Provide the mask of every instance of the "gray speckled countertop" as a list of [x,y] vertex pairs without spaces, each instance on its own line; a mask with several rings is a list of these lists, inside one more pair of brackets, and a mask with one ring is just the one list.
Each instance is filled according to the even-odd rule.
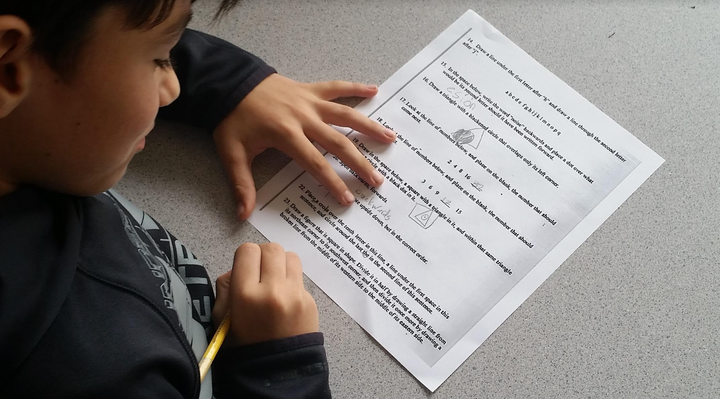
[[[470,7],[563,80],[667,160],[665,164],[568,259],[434,394],[428,392],[310,280],[306,285],[318,303],[331,370],[331,387],[336,398],[659,398],[720,398],[720,148],[717,139],[720,123],[720,1],[564,1],[556,0],[478,1],[340,0],[330,1],[246,0],[221,22],[210,24],[216,3],[209,0],[197,0],[192,27],[217,35],[256,53],[287,76],[304,81],[340,79],[380,84]],[[250,224],[235,222],[233,201],[208,134],[180,125],[160,121],[144,152],[137,156],[118,190],[151,214],[184,241],[206,265],[214,277],[230,269],[234,249],[245,241],[266,241]],[[272,150],[257,159],[253,171],[260,186],[288,162],[288,158]]]

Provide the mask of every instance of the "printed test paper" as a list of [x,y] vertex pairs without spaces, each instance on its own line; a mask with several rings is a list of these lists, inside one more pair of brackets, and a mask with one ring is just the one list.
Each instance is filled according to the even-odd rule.
[[380,144],[355,131],[341,130],[387,180],[380,188],[371,187],[331,153],[326,157],[357,199],[352,207],[343,207],[309,174],[292,162],[260,190],[251,223],[269,239],[300,255],[305,273],[428,389],[434,391],[548,276],[662,164],[663,159],[534,60],[474,12],[468,11],[380,87],[379,95],[356,108],[399,134],[394,144]]

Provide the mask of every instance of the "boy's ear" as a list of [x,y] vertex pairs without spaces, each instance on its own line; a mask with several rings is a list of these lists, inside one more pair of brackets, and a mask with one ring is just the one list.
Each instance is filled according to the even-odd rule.
[[28,58],[32,41],[32,32],[29,26],[24,20],[12,15],[0,15],[0,118],[6,117],[19,105],[29,89],[31,67]]

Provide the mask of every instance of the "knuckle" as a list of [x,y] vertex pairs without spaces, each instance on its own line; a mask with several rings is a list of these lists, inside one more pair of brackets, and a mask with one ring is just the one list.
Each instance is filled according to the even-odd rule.
[[290,313],[290,305],[287,300],[285,293],[276,288],[271,290],[266,298],[266,305],[273,313],[283,315]]
[[233,299],[233,303],[236,303],[246,305],[254,305],[257,301],[257,295],[255,295],[253,291],[244,287],[238,287],[234,291],[230,291]]
[[264,304],[268,310],[274,314],[284,317],[290,317],[301,313],[316,306],[314,300],[304,288],[300,287],[276,286],[267,291],[264,300]]
[[308,168],[313,171],[320,172],[324,171],[327,166],[328,168],[327,160],[318,153],[311,157],[307,160],[308,164]]
[[297,302],[297,307],[294,312],[305,314],[317,312],[317,306],[314,300],[310,294],[305,291],[303,291],[300,297]]
[[300,314],[307,313],[308,310],[311,310],[314,305],[314,301],[312,302],[307,300],[304,290],[299,290],[294,297],[294,301],[291,303],[293,304],[292,308],[292,312],[296,314]]
[[295,123],[284,119],[279,119],[274,122],[274,130],[280,135],[285,138],[291,137],[295,134],[296,128]]
[[284,252],[284,248],[279,244],[277,243],[272,242],[268,243],[262,244],[262,250],[266,252],[274,253],[279,252]]
[[307,309],[317,312],[317,305],[313,297],[311,296],[309,292],[305,291],[305,299],[304,304]]
[[288,260],[299,265],[301,262],[299,256],[294,252],[290,251],[286,253],[286,255]]
[[327,145],[335,149],[348,149],[349,146],[352,146],[351,142],[344,136],[340,134],[333,134],[327,137]]
[[233,187],[239,192],[245,192],[251,188],[255,188],[253,183],[252,187],[247,181],[238,179],[234,182]]
[[253,243],[244,243],[238,247],[235,252],[235,254],[236,258],[242,256],[242,254],[247,253],[252,253],[259,250],[259,246],[257,244]]
[[344,119],[349,119],[353,118],[356,114],[355,115],[355,110],[345,105],[338,105],[338,106],[335,111],[338,116]]
[[216,279],[216,286],[219,287],[226,287],[230,284],[231,274],[232,273],[228,272],[220,276]]

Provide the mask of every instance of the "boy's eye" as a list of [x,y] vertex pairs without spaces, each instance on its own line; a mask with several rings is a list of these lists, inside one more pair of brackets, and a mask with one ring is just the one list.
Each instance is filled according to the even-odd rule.
[[164,69],[171,68],[173,67],[172,62],[173,61],[169,58],[165,59],[158,59],[154,60],[157,66]]

